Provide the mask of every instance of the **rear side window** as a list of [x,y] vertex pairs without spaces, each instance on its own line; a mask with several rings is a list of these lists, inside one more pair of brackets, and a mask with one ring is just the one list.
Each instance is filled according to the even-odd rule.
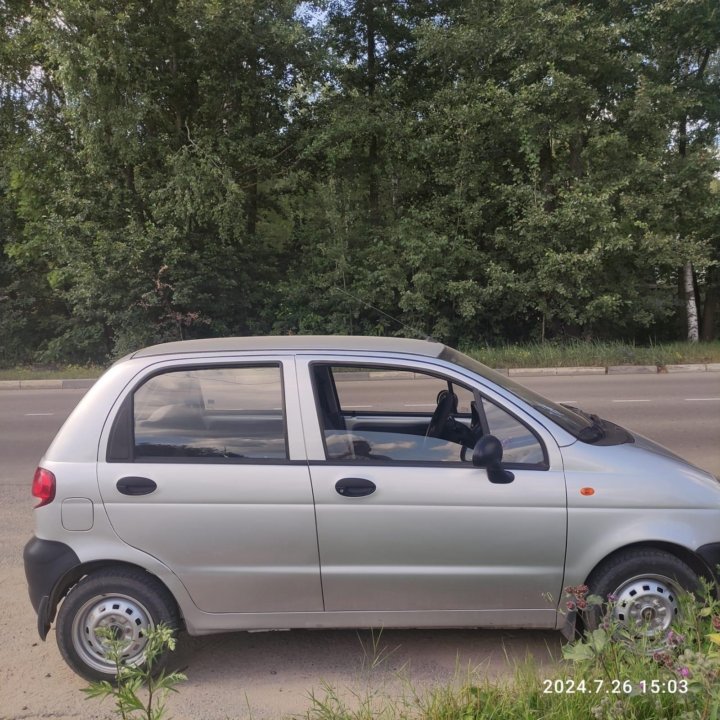
[[151,459],[220,459],[235,460],[252,459],[279,460],[288,458],[287,449],[281,373],[280,366],[274,365],[192,369],[172,371],[153,376],[135,391],[133,398],[132,426],[133,430],[133,455],[136,462]]

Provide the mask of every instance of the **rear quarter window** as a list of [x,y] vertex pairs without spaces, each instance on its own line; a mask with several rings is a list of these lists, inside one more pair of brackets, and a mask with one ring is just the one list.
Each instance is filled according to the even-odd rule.
[[135,390],[132,397],[132,456],[135,461],[160,460],[196,461],[209,460],[283,460],[288,458],[281,372],[280,365],[182,369],[164,372],[151,377]]

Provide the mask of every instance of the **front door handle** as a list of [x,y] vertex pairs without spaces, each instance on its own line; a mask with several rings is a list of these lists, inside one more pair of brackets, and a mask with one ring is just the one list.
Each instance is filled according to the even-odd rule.
[[118,480],[116,484],[117,490],[122,494],[132,496],[138,496],[150,494],[157,489],[157,485],[153,480],[144,477],[128,476]]
[[360,497],[370,495],[376,490],[376,486],[372,481],[362,478],[343,478],[335,484],[336,491],[341,495],[345,497]]

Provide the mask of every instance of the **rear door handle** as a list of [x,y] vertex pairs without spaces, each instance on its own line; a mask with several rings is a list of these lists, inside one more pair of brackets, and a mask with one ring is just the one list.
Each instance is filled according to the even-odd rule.
[[376,489],[376,485],[372,481],[362,478],[342,478],[335,485],[336,492],[345,497],[360,497],[372,494]]
[[157,484],[149,478],[133,476],[128,476],[118,480],[116,484],[117,490],[122,494],[132,496],[148,495],[157,489]]

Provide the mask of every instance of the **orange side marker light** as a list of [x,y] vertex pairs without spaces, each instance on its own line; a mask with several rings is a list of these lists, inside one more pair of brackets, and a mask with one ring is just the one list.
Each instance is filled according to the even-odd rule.
[[591,496],[595,494],[595,489],[591,487],[584,487],[580,489],[580,494],[584,496]]

